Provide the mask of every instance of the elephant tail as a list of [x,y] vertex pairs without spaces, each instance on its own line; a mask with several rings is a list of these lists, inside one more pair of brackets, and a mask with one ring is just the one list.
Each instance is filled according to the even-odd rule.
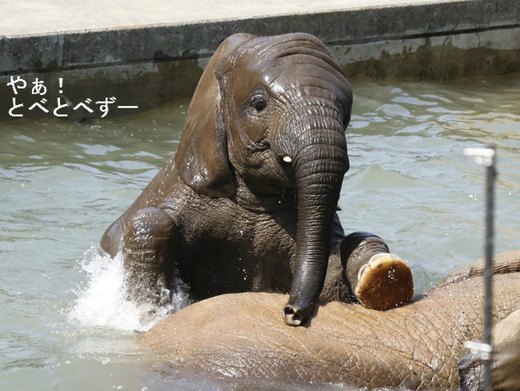
[[[456,270],[444,278],[436,287],[442,287],[471,278],[483,276],[485,267],[484,259],[479,259]],[[493,274],[520,273],[520,250],[515,250],[496,254],[493,258]]]

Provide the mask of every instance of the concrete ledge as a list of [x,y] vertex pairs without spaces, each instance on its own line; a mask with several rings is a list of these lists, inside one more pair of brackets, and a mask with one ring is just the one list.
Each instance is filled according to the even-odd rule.
[[[43,26],[15,23],[4,10],[29,3],[36,7],[50,5],[46,0],[19,0],[2,4],[3,9],[0,15],[0,120],[9,119],[8,111],[12,105],[13,92],[7,84],[11,77],[24,76],[29,83],[39,77],[48,87],[47,104],[55,103],[59,95],[58,78],[65,80],[65,98],[73,104],[89,99],[94,101],[108,97],[124,97],[142,111],[179,98],[190,97],[208,59],[223,39],[236,32],[246,32],[258,35],[271,35],[299,31],[314,34],[327,44],[344,68],[349,77],[372,77],[451,79],[479,75],[492,76],[520,72],[520,1],[515,0],[314,0],[304,4],[295,0],[288,0],[281,5],[273,0],[265,0],[255,8],[235,0],[226,0],[224,10],[215,10],[209,0],[185,0],[167,3],[157,0],[143,0],[142,18],[121,8],[124,18],[118,17],[118,8],[134,1],[114,0],[107,5],[107,15],[98,18],[104,22],[84,31],[69,31],[75,27],[79,30],[93,23],[91,19],[81,17],[61,24],[51,21]],[[18,101],[34,102],[36,98],[28,89],[21,92]],[[197,6],[209,9],[206,14],[193,13]],[[71,113],[70,119],[84,120],[83,114]],[[55,0],[52,4],[66,6],[66,0]],[[103,4],[103,0],[89,0],[86,4]],[[183,1],[189,9],[176,9]],[[69,16],[75,5],[62,12]],[[159,23],[172,18],[173,23]],[[213,20],[205,20],[207,14],[212,16]],[[139,20],[152,23],[140,25]],[[63,17],[58,11],[56,18]]]
[[[5,32],[0,37],[0,74],[8,74],[125,64],[138,62],[174,60],[210,56],[222,40],[235,32],[246,32],[259,35],[271,35],[299,31],[311,33],[323,40],[328,45],[348,45],[381,41],[401,40],[411,38],[443,36],[520,27],[520,2],[516,0],[467,0],[451,1],[439,0],[426,2],[417,0],[404,3],[396,1],[393,5],[369,6],[370,1],[357,1],[358,7],[311,13],[255,17],[248,17],[247,12],[242,19],[207,21],[203,22],[190,20],[170,25],[137,26],[130,28],[101,29],[78,32],[62,32],[17,36],[10,35]],[[360,58],[361,62],[370,58]]]

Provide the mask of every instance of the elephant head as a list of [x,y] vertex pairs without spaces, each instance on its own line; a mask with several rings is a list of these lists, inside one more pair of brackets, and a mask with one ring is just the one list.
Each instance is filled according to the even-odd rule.
[[[343,178],[349,167],[344,130],[349,123],[352,101],[351,88],[344,74],[322,42],[308,34],[298,33],[271,37],[258,37],[242,34],[233,36],[224,41],[210,61],[200,81],[187,116],[187,121],[176,157],[176,166],[183,181],[198,192],[214,197],[233,197],[246,208],[259,203],[268,208],[280,204],[294,205],[297,199],[298,217],[295,252],[291,261],[293,277],[290,298],[283,311],[286,324],[297,326],[311,315],[323,285],[329,253],[331,230]],[[201,118],[206,129],[200,133]]]

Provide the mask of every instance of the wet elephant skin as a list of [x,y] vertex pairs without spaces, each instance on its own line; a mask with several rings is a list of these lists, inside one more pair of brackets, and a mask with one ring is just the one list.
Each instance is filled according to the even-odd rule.
[[[346,284],[341,282],[341,273],[334,281],[326,274],[331,250],[343,239],[343,233],[336,212],[343,177],[349,166],[345,135],[352,104],[352,90],[343,72],[322,42],[312,35],[297,33],[270,37],[257,37],[246,34],[235,34],[222,43],[206,67],[192,99],[177,152],[124,214],[108,228],[101,241],[101,247],[113,257],[121,248],[126,269],[129,298],[137,302],[162,303],[164,287],[171,289],[177,275],[188,285],[193,298],[198,300],[224,293],[248,291],[265,291],[291,293],[283,312],[286,323],[295,326],[302,324],[311,314],[319,298],[328,300],[347,296]],[[333,290],[329,285],[323,289],[325,281],[332,281],[336,289],[328,299],[322,294]]]
[[[320,304],[308,327],[287,328],[279,320],[277,309],[287,298],[283,295],[260,293],[246,293],[219,296],[193,305],[164,320],[145,335],[143,342],[154,349],[156,361],[166,363],[172,368],[193,369],[226,377],[290,380],[311,382],[342,383],[359,387],[400,387],[423,390],[436,389],[442,390],[459,388],[458,362],[467,352],[462,342],[482,339],[483,282],[478,273],[480,262],[465,270],[466,278],[455,278],[432,289],[426,296],[408,305],[386,311],[375,311],[356,305],[333,302]],[[520,307],[520,251],[502,254],[497,264],[494,288],[495,300],[495,323]],[[519,385],[518,373],[508,372],[509,381]],[[245,321],[240,315],[244,312],[251,314]],[[518,355],[514,358],[518,366],[520,359]],[[453,276],[460,277],[462,273],[456,272]]]

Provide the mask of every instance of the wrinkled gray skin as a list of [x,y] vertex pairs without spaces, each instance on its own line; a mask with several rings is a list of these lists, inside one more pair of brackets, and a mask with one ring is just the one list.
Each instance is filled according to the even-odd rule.
[[122,246],[131,299],[142,301],[160,301],[161,286],[171,287],[177,275],[189,286],[191,295],[198,300],[224,293],[250,291],[291,292],[283,313],[287,324],[300,325],[311,314],[320,294],[322,300],[346,300],[348,291],[339,259],[327,269],[331,249],[337,252],[344,236],[336,212],[343,177],[349,166],[344,130],[349,121],[352,101],[351,89],[342,71],[323,44],[311,35],[299,34],[265,37],[237,34],[225,40],[211,59],[193,96],[178,151],[133,204],[107,231],[101,241],[101,247],[113,257]]
[[[520,390],[520,309],[513,312],[494,327],[492,337],[494,348],[492,367],[492,382],[494,391],[513,391]],[[484,370],[484,362],[476,353],[469,353],[463,357],[459,363],[459,374],[461,377],[461,387],[462,391],[485,391]]]
[[[335,302],[325,303],[317,307],[317,315],[312,318],[310,327],[288,328],[279,322],[277,307],[287,299],[283,295],[263,293],[248,293],[224,295],[199,302],[163,320],[144,336],[144,343],[152,348],[154,365],[161,364],[161,372],[194,373],[198,376],[211,374],[217,378],[247,379],[254,385],[259,379],[286,382],[340,383],[371,389],[382,387],[428,390],[459,389],[460,380],[457,363],[468,351],[462,346],[465,341],[482,339],[483,309],[483,282],[481,273],[483,262],[479,261],[453,274],[424,296],[407,305],[386,311],[371,310],[358,305]],[[520,251],[497,255],[494,291],[494,323],[504,319],[507,326],[496,330],[495,335],[505,334],[499,341],[513,341],[510,347],[507,342],[499,342],[497,360],[494,366],[495,390],[511,391],[520,390],[520,350],[518,346],[520,322],[514,311],[520,310]],[[473,382],[474,373],[462,371],[464,385],[473,384],[469,391],[481,390],[479,381]]]
[[[493,391],[515,391],[520,390],[520,309],[517,309],[495,325],[492,334],[492,343],[494,347],[492,366],[492,377]],[[470,352],[459,361],[459,374],[461,378],[461,391],[485,391],[484,372],[484,363],[477,354]],[[502,256],[501,262],[495,262],[495,273],[502,273],[507,270],[513,270],[520,271],[520,251],[500,255]],[[469,267],[453,278],[447,279],[446,282],[455,282],[465,278],[471,278],[484,272],[479,264],[477,267]],[[515,254],[519,261],[515,263]],[[494,285],[498,284],[495,280]]]

